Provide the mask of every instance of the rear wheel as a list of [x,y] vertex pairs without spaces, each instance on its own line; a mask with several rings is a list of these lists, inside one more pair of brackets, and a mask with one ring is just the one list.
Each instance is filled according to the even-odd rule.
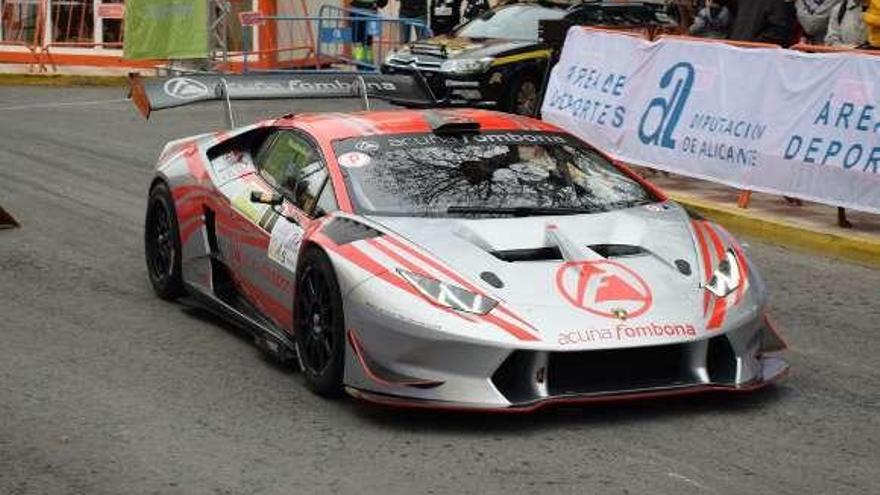
[[295,297],[296,337],[296,344],[307,386],[320,396],[331,397],[341,395],[344,367],[345,340],[342,302],[338,283],[331,263],[326,254],[316,248],[309,248],[303,255],[298,275]]
[[181,271],[181,245],[177,218],[172,197],[167,185],[160,183],[152,189],[149,196],[147,212],[145,223],[145,253],[148,272],[150,281],[157,296],[166,300],[172,300],[184,295],[185,291],[183,285]]

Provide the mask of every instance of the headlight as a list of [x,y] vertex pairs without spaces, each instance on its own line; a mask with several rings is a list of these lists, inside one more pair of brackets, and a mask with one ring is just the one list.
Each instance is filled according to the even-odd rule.
[[739,263],[735,254],[730,249],[725,253],[725,257],[718,265],[709,281],[705,284],[705,288],[718,297],[725,297],[730,294],[738,288],[742,282]]
[[444,72],[455,74],[471,74],[484,72],[491,66],[493,58],[484,58],[482,59],[458,59],[448,60],[442,64],[440,70]]
[[406,58],[407,59],[411,57],[411,52],[408,46],[405,46],[395,51],[390,52],[385,58],[384,63],[388,64],[392,62],[407,62]]
[[460,311],[477,314],[485,314],[492,310],[499,302],[489,297],[479,295],[457,286],[449,284],[404,270],[398,269],[398,273],[409,283],[429,299],[443,306]]

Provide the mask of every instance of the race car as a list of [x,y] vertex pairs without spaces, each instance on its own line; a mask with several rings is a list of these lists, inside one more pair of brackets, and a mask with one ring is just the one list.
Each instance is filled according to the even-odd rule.
[[455,29],[451,34],[413,42],[388,55],[380,69],[387,74],[419,74],[427,81],[436,101],[433,106],[461,106],[485,108],[532,116],[538,111],[548,64],[553,56],[552,46],[539,39],[539,26],[542,21],[559,21],[569,25],[584,25],[643,30],[651,26],[673,28],[676,24],[666,15],[662,1],[618,2],[608,1],[574,2],[539,0],[507,1]]
[[[535,119],[480,109],[402,110],[292,115],[175,141],[163,149],[149,192],[145,224],[145,250],[148,276],[157,295],[169,301],[187,295],[253,332],[260,347],[300,366],[306,386],[324,397],[347,392],[357,398],[389,405],[489,411],[529,411],[550,404],[658,396],[715,390],[744,391],[762,387],[785,374],[784,344],[768,317],[766,288],[743,246],[720,226],[690,213],[636,174],[565,131]],[[295,76],[191,76],[133,82],[132,96],[144,113],[200,101],[263,97],[345,96],[354,86],[399,97],[411,88],[404,78],[309,75]]]

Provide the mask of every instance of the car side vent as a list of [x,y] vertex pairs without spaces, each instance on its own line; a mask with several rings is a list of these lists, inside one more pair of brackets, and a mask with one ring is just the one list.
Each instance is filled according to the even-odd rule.
[[490,254],[503,261],[512,263],[517,262],[555,261],[559,261],[563,259],[562,254],[558,247],[543,247],[541,248],[494,251]]
[[617,258],[624,257],[639,256],[648,254],[648,251],[638,246],[617,244],[600,244],[588,246],[589,248],[604,258]]
[[324,227],[322,232],[337,244],[342,245],[362,240],[381,236],[383,234],[379,231],[361,223],[347,218],[335,218]]

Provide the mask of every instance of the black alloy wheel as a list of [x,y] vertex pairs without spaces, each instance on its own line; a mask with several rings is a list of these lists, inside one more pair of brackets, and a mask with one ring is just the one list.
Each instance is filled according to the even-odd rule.
[[341,296],[333,267],[326,255],[318,249],[310,248],[304,254],[300,265],[295,296],[296,343],[304,377],[309,388],[319,395],[327,397],[338,396],[342,389],[345,349],[345,338]]
[[145,226],[145,253],[148,272],[150,281],[157,296],[166,300],[173,300],[185,294],[181,273],[181,250],[178,224],[172,198],[168,186],[161,182],[152,189],[149,198]]

